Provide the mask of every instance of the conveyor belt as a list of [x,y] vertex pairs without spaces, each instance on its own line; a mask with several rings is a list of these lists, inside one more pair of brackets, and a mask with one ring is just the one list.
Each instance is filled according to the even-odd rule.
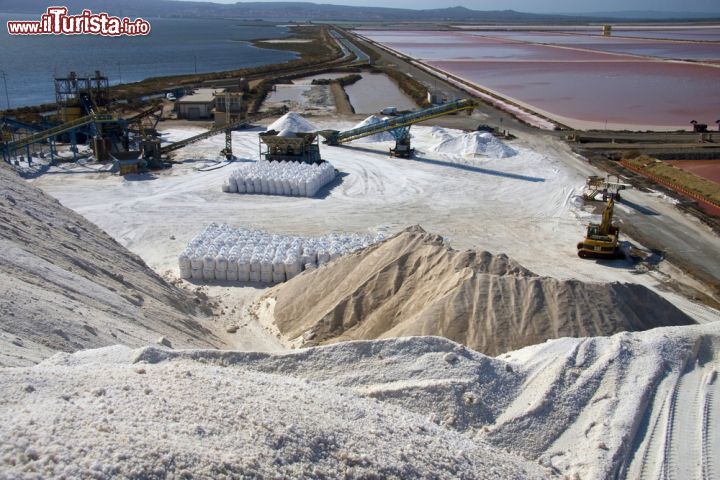
[[404,127],[430,119],[464,110],[473,109],[475,106],[475,101],[467,99],[463,99],[445,104],[398,116],[373,124],[341,132],[333,130],[327,130],[319,132],[326,140],[326,144],[337,145],[371,135]]

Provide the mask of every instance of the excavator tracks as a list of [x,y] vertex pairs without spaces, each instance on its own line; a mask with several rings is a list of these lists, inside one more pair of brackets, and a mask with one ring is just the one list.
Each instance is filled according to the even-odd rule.
[[637,478],[641,480],[658,480],[715,479],[720,478],[720,465],[714,456],[720,450],[720,414],[718,410],[717,399],[720,394],[714,371],[711,376],[701,367],[695,365],[682,374],[659,405],[655,402],[658,412],[645,434],[644,447],[639,464],[626,474],[626,478]]

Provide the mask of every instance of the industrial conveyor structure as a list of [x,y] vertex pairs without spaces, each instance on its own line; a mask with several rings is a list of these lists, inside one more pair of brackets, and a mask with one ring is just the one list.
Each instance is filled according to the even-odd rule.
[[[78,129],[85,126],[113,122],[117,121],[111,114],[90,114],[48,129],[40,131],[30,135],[25,136],[14,141],[4,142],[3,147],[3,152],[6,161],[9,161],[10,156],[19,149],[24,147],[28,147],[32,144],[47,141],[53,141],[55,137],[68,132],[73,133]],[[51,148],[51,156],[54,149]]]
[[33,132],[39,132],[55,126],[51,124],[43,126],[31,124],[19,121],[13,118],[7,117],[0,117],[0,130],[7,130],[16,133],[23,130]]
[[396,140],[396,147],[390,151],[392,155],[406,158],[410,156],[413,150],[410,146],[410,135],[409,130],[412,125],[434,118],[466,110],[471,110],[475,108],[475,101],[468,99],[463,99],[390,118],[380,122],[341,132],[334,130],[326,130],[318,132],[325,138],[325,143],[332,145],[338,145],[379,133],[389,131]]
[[257,121],[267,117],[281,115],[288,110],[284,107],[263,112],[251,117],[246,118],[230,124],[217,127],[197,135],[188,138],[159,148],[157,153],[161,155],[167,154],[189,145],[211,137],[218,134],[225,132],[226,136],[226,147],[222,152],[229,160],[232,156],[232,152],[230,132],[235,129],[244,127]]

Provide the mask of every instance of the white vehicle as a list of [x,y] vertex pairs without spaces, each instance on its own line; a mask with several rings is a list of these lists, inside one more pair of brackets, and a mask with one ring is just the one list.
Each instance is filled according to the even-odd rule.
[[165,98],[171,101],[175,101],[176,99],[175,95],[172,93],[167,93]]
[[384,115],[396,115],[397,113],[397,107],[386,107],[380,112]]

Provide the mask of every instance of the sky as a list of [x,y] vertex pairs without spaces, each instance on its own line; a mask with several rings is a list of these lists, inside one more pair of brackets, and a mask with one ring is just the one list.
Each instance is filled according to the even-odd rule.
[[[421,9],[426,9],[462,6],[477,10],[505,10],[510,9],[523,12],[542,13],[572,13],[595,12],[630,11],[638,10],[652,11],[687,12],[720,13],[720,0],[604,0],[600,1],[580,0],[414,0],[410,1],[404,0],[299,0],[317,3],[326,3],[359,6],[374,6]],[[211,0],[216,3],[236,3],[237,0]],[[246,0],[268,2],[274,0]]]

